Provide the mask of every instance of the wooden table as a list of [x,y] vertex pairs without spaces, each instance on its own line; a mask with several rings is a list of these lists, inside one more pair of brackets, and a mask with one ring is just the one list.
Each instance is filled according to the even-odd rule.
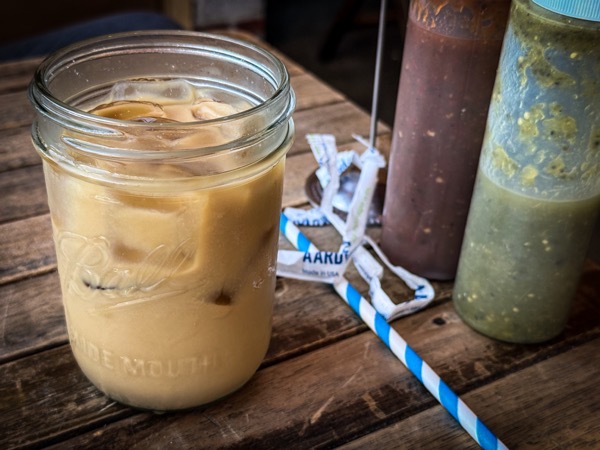
[[[0,64],[0,448],[26,447],[167,448],[251,447],[256,448],[473,448],[477,445],[335,293],[331,286],[280,278],[278,282],[271,347],[261,368],[243,389],[216,404],[186,412],[156,415],[117,404],[97,391],[81,374],[71,354],[65,328],[41,163],[30,142],[30,125],[34,115],[26,96],[26,87],[39,60]],[[509,448],[588,448],[600,446],[600,384],[597,377],[600,366],[600,266],[590,261],[586,266],[569,325],[559,338],[541,345],[520,346],[497,342],[472,331],[455,315],[450,298],[452,283],[434,283],[437,295],[434,305],[416,314],[393,322],[393,326]],[[295,115],[297,138],[287,160],[284,205],[307,206],[303,182],[317,168],[305,139],[306,133],[325,132],[334,134],[341,148],[361,148],[351,137],[352,132],[368,136],[369,115],[299,66],[282,56],[289,68],[298,103]],[[339,241],[332,227],[305,231],[321,249],[336,250]],[[400,282],[386,275],[383,287],[396,299],[409,295]],[[390,147],[390,128],[380,125],[378,146],[385,151]],[[351,271],[348,278],[366,294],[366,285]],[[368,230],[377,238],[377,228]],[[282,237],[281,245],[290,248]]]

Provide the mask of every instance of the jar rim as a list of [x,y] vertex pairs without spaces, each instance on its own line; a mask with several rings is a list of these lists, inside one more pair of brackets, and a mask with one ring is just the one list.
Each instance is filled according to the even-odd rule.
[[[68,45],[54,52],[44,59],[35,72],[29,88],[29,97],[37,110],[48,108],[60,116],[69,117],[100,125],[141,129],[147,128],[164,130],[191,127],[207,127],[243,119],[261,112],[280,99],[291,95],[289,72],[282,61],[266,50],[248,41],[211,33],[180,30],[144,30],[110,34],[87,39]],[[223,43],[251,51],[268,60],[273,66],[276,75],[280,76],[273,94],[263,101],[244,110],[224,117],[186,122],[173,122],[147,123],[99,116],[76,107],[58,98],[47,84],[52,79],[52,70],[65,68],[80,61],[75,59],[84,55],[88,58],[98,54],[101,58],[107,51],[127,45],[129,49],[149,49],[154,47],[152,53],[168,48],[177,53],[192,53],[200,49],[199,44],[202,40],[206,42]],[[231,52],[213,45],[210,50],[220,54],[232,56]],[[293,98],[283,115],[290,117],[294,107]],[[190,40],[188,44],[183,46],[185,38]],[[152,39],[153,45],[143,39]],[[286,120],[281,116],[280,121]],[[93,54],[88,51],[94,49]]]
[[[287,69],[279,59],[267,50],[246,41],[216,34],[185,31],[153,31],[149,30],[112,34],[81,41],[53,53],[40,64],[30,85],[29,98],[38,113],[31,130],[34,147],[43,158],[75,171],[84,170],[89,176],[128,179],[138,182],[148,175],[141,175],[135,164],[168,164],[177,170],[162,173],[163,178],[203,176],[228,173],[233,177],[249,172],[247,168],[283,155],[288,151],[294,129],[291,117],[295,106],[295,98]],[[250,108],[227,116],[190,122],[138,122],[105,117],[86,112],[109,95],[116,82],[145,80],[186,80],[194,88],[214,90],[249,101]]]

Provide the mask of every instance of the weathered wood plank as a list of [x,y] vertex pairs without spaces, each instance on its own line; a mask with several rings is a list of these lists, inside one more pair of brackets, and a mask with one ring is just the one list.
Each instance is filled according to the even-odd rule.
[[[296,139],[289,153],[290,155],[309,151],[310,148],[305,138],[307,134],[318,133],[322,133],[333,134],[339,144],[346,144],[354,141],[353,134],[357,134],[367,138],[369,133],[370,123],[369,115],[359,107],[349,102],[344,102],[323,106],[316,109],[303,110],[295,113],[294,118],[296,125]],[[389,133],[389,127],[381,122],[378,122],[377,135]]]
[[[307,448],[315,445],[334,446],[371,431],[405,419],[435,405],[435,401],[371,332],[356,334],[358,323],[345,329],[354,336],[342,339],[339,317],[346,317],[346,325],[353,319],[349,308],[328,310],[328,303],[342,303],[331,290],[317,297],[301,299],[298,286],[292,288],[295,299],[281,293],[278,298],[284,298],[296,309],[280,316],[281,321],[275,323],[274,341],[288,339],[285,348],[314,345],[316,341],[338,333],[340,337],[328,345],[293,358],[265,365],[245,388],[227,399],[202,409],[163,416],[136,413],[123,406],[114,405],[91,387],[79,372],[66,347],[44,352],[0,366],[0,398],[4,399],[0,413],[7,427],[0,432],[0,444],[7,446],[18,444],[47,444],[126,416],[130,418],[74,438],[67,445],[75,447],[110,446],[130,446],[134,442],[142,448],[160,448],[182,438],[181,445],[200,442],[207,447],[260,445],[266,448],[292,447]],[[592,266],[586,274],[586,290],[580,290],[570,325],[562,337],[543,345],[520,346],[496,342],[474,332],[459,320],[449,301],[397,321],[392,325],[458,394],[462,394],[600,337],[600,267]],[[333,325],[326,323],[312,343],[306,340],[314,333],[313,320],[326,314]],[[469,405],[486,420],[494,413],[478,402]],[[47,413],[40,417],[40,401]]]
[[312,75],[307,73],[301,75],[295,76],[291,78],[291,84],[296,96],[296,111],[305,110],[332,103],[337,103],[347,101],[346,97],[340,92],[335,90]]
[[312,152],[304,152],[287,156],[284,180],[284,185],[282,203],[283,208],[290,206],[298,206],[304,204],[308,201],[305,188],[307,178],[313,174],[318,167],[318,164],[313,156]]
[[[588,449],[600,447],[600,408],[598,402],[600,398],[600,385],[597,381],[597,370],[600,365],[600,340],[597,339],[580,347],[501,379],[467,394],[463,398],[467,404],[477,405],[483,413],[479,416],[510,449],[542,449],[557,448]],[[357,440],[340,448],[345,450],[374,449],[382,450],[402,448],[419,449],[457,448],[466,449],[479,447],[450,416],[441,406],[436,406]]]
[[0,203],[0,223],[47,213],[48,209],[46,191],[44,183],[44,177],[41,165],[35,165],[7,172],[0,172],[0,192],[2,192],[3,197]]
[[11,170],[32,165],[41,164],[41,159],[34,149],[31,140],[31,131],[29,126],[11,129],[0,130],[0,173]]
[[31,58],[33,59],[28,59],[0,64],[0,94],[25,90],[33,76],[36,68],[44,58]]
[[31,124],[35,116],[35,111],[33,107],[30,103],[27,96],[27,92],[23,90],[17,92],[0,95],[0,130],[4,129],[21,127],[26,126]]
[[67,339],[63,308],[62,305],[59,278],[56,272],[51,272],[47,274],[0,286],[0,364],[46,348],[66,343]]
[[0,225],[0,285],[53,270],[56,266],[50,218],[49,214]]
[[[75,364],[69,348],[64,346],[42,353],[52,359],[53,363],[47,367],[44,375],[32,366],[22,367],[22,361],[35,361],[36,357],[0,365],[0,375],[5,381],[0,390],[0,410],[2,414],[2,427],[0,427],[0,448],[18,448],[30,445],[40,437],[52,434],[62,434],[60,430],[79,427],[86,428],[89,424],[94,425],[94,418],[89,415],[92,410],[99,411],[106,408],[104,416],[106,420],[113,416],[127,416],[128,411],[110,407],[111,401],[105,397],[98,396],[96,389],[84,380],[84,376],[80,371],[64,369]],[[59,403],[54,392],[38,392],[36,386],[55,376],[66,389]],[[37,428],[28,417],[33,409],[37,412],[39,423],[46,422],[45,416],[52,416],[53,425],[51,430],[44,425]],[[79,416],[61,424],[60,409],[74,413]],[[91,409],[80,408],[85,404]],[[20,428],[25,432],[14,432]]]

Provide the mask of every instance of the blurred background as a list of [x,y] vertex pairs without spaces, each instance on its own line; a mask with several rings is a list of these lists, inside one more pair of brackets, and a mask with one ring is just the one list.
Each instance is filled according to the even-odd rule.
[[[371,108],[380,0],[119,0],[95,0],[89,3],[78,0],[62,0],[55,2],[40,0],[30,0],[26,2],[11,2],[10,11],[0,15],[0,60],[4,61],[45,54],[71,42],[96,35],[128,30],[159,28],[177,28],[206,31],[222,28],[236,28],[254,33],[343,93],[368,112]],[[389,124],[393,123],[396,93],[401,61],[405,21],[408,0],[388,0],[385,47],[383,56],[379,118]]]

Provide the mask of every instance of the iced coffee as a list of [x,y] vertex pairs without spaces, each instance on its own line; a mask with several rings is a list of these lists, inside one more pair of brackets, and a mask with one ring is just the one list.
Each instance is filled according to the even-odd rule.
[[[284,130],[283,139],[268,136],[252,140],[252,127],[265,128],[264,117],[253,117],[252,111],[260,107],[254,97],[181,78],[138,78],[117,82],[97,95],[80,97],[76,106],[96,117],[100,126],[86,137],[66,129],[61,131],[61,157],[50,159],[42,146],[36,142],[43,159],[68,332],[74,356],[87,378],[113,399],[134,406],[157,411],[187,408],[217,400],[241,387],[254,374],[266,353],[270,339],[275,283],[276,253],[284,167],[284,155],[291,142],[291,130]],[[115,142],[117,158],[106,145],[104,134],[117,122],[121,133],[110,137]]]

